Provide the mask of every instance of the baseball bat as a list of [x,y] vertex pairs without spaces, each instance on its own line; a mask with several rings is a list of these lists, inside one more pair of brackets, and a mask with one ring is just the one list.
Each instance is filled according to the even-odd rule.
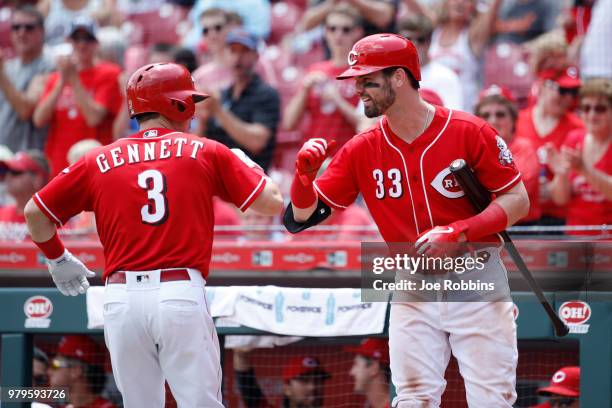
[[[544,309],[553,325],[557,336],[561,337],[565,336],[569,333],[569,329],[565,323],[561,320],[545,297],[539,285],[534,278],[514,244],[506,231],[499,232],[506,245],[506,248],[524,278]],[[474,207],[478,212],[482,212],[492,201],[490,192],[482,186],[465,160],[461,159],[456,159],[451,164],[449,168],[466,195]]]

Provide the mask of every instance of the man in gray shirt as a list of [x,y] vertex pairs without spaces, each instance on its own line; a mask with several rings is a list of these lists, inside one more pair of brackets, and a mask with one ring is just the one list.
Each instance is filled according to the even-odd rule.
[[31,120],[32,114],[37,101],[42,93],[44,86],[44,75],[54,69],[51,61],[43,55],[44,33],[44,18],[38,10],[31,6],[23,6],[16,9],[13,13],[11,21],[11,38],[16,54],[15,58],[6,61],[0,51],[0,144],[5,145],[14,152],[32,149],[43,150],[46,134],[46,129],[36,129]]

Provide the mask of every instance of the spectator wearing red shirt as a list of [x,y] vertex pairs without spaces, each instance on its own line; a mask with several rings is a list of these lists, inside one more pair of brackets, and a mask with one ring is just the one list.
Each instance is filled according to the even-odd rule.
[[113,141],[113,120],[123,105],[120,87],[121,68],[113,63],[96,61],[95,56],[98,45],[95,22],[87,17],[79,17],[73,21],[69,37],[74,50],[73,55],[60,57],[57,62],[58,72],[51,74],[47,81],[41,100],[34,111],[33,120],[35,125],[39,127],[50,125],[45,152],[51,164],[52,175],[56,174],[68,165],[66,158],[67,151],[75,143],[83,139],[93,138],[105,145]]
[[[551,168],[556,172],[552,184],[552,197],[555,203],[568,206],[567,225],[612,225],[612,79],[589,79],[580,90],[580,111],[586,127],[572,132],[561,147],[561,152],[553,151]],[[585,234],[581,230],[569,233]],[[598,234],[598,231],[590,231],[589,234]]]
[[362,20],[355,9],[347,5],[338,5],[325,17],[325,38],[331,52],[331,59],[311,65],[297,93],[287,106],[283,116],[283,127],[287,130],[295,130],[306,112],[310,118],[309,125],[303,136],[304,140],[311,138],[335,139],[337,143],[336,150],[340,147],[354,135],[359,117],[355,108],[359,101],[353,81],[336,81],[335,78],[347,68],[347,57],[354,43],[363,36]]
[[106,376],[104,366],[106,354],[105,349],[90,337],[85,335],[71,335],[63,337],[60,341],[57,355],[51,362],[49,372],[49,387],[68,388],[69,405],[66,407],[77,408],[116,408],[113,404],[100,396],[105,384]]
[[510,90],[496,85],[493,85],[481,92],[479,101],[475,109],[475,114],[484,119],[498,131],[500,135],[511,151],[515,164],[519,170],[530,200],[530,210],[527,216],[523,218],[519,224],[534,224],[542,216],[539,204],[539,192],[540,188],[539,181],[540,166],[536,158],[536,150],[531,139],[517,137],[515,132],[518,113],[514,98]]
[[576,69],[571,67],[563,71],[557,71],[547,74],[547,78],[540,89],[538,99],[534,106],[520,111],[516,125],[516,132],[517,138],[525,138],[531,141],[536,149],[541,166],[540,171],[540,204],[542,211],[542,218],[539,224],[550,225],[563,225],[566,212],[565,207],[557,206],[553,203],[550,197],[550,180],[552,180],[552,173],[547,165],[548,161],[548,154],[552,148],[559,149],[566,137],[572,130],[583,128],[583,123],[572,111],[575,105],[580,85],[580,80]]
[[27,228],[23,211],[26,204],[33,194],[39,190],[47,183],[49,174],[49,166],[42,152],[37,150],[28,150],[18,153],[11,159],[0,162],[0,173],[5,175],[7,193],[14,199],[15,205],[0,207],[0,238],[4,240],[19,241],[24,240],[27,235]]
[[538,389],[538,394],[549,397],[549,400],[531,408],[579,408],[580,404],[579,400],[580,394],[580,367],[574,366],[569,366],[558,369],[552,377],[550,384],[546,387]]
[[389,389],[389,384],[391,379],[388,339],[378,338],[366,338],[358,347],[347,347],[346,351],[355,355],[349,374],[354,379],[354,392],[365,395],[368,403],[368,406],[372,408],[390,408]]

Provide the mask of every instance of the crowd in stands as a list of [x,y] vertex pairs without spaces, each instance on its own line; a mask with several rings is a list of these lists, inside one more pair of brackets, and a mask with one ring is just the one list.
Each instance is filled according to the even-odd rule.
[[[422,66],[421,96],[430,103],[477,114],[499,131],[500,143],[508,144],[530,195],[531,210],[520,226],[597,226],[589,231],[568,228],[570,234],[611,235],[601,226],[612,225],[612,56],[608,44],[612,34],[612,0],[141,0],[0,0],[0,240],[24,240],[23,207],[28,198],[49,180],[89,151],[135,132],[137,126],[129,117],[124,95],[125,82],[131,73],[144,64],[171,61],[187,66],[198,89],[212,96],[199,105],[190,132],[242,150],[288,192],[297,150],[305,140],[316,136],[336,141],[336,150],[357,133],[377,124],[366,117],[353,81],[336,81],[334,77],[347,68],[351,46],[363,36],[378,32],[394,32],[409,38],[416,46]],[[286,239],[280,228],[261,231],[261,221],[218,200],[214,208],[221,239]],[[335,214],[326,224],[337,226],[342,239],[360,239],[359,226],[366,230],[372,223],[366,208],[359,204],[343,213]],[[63,229],[95,238],[95,221],[89,213],[75,218]],[[339,235],[315,234],[316,239],[336,239]],[[280,219],[272,219],[271,227],[279,227]]]

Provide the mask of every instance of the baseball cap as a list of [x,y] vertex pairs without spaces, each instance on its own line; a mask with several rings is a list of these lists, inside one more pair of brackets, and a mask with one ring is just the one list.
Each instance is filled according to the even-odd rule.
[[380,362],[388,365],[390,363],[388,341],[387,339],[379,338],[368,338],[363,340],[359,346],[346,347],[345,351],[372,359],[380,361]]
[[72,38],[77,31],[82,30],[86,32],[95,39],[97,40],[97,25],[96,21],[92,18],[88,16],[84,15],[80,15],[75,18],[72,22],[70,28],[68,37]]
[[579,75],[578,69],[574,66],[570,66],[564,70],[559,70],[551,69],[542,71],[539,75],[540,78],[544,80],[550,80],[558,84],[562,88],[577,88],[581,86],[581,81]]
[[77,360],[90,365],[94,365],[104,367],[105,359],[105,352],[103,348],[89,336],[85,335],[69,335],[63,337],[60,341],[58,349],[58,355]]
[[420,90],[419,88],[419,93],[422,99],[431,104],[437,105],[440,106],[444,106],[444,103],[442,99],[438,93],[433,90],[426,88],[421,88]]
[[574,366],[568,366],[560,369],[554,374],[548,387],[538,389],[538,393],[542,395],[557,395],[569,397],[576,397],[580,396],[580,367]]
[[325,371],[316,357],[308,356],[300,356],[292,358],[284,367],[282,375],[285,383],[297,377],[308,375],[320,376],[321,379],[326,380],[331,377],[329,373]]
[[29,150],[25,151],[19,152],[9,159],[0,161],[0,170],[16,172],[31,172],[48,177],[49,173],[49,165],[43,153],[37,150]]
[[517,102],[511,90],[505,87],[495,84],[493,84],[488,87],[482,90],[479,95],[479,101],[482,101],[484,98],[496,95],[500,96],[504,98],[513,103]]
[[258,37],[242,29],[236,29],[229,32],[226,39],[226,45],[236,44],[240,44],[256,52],[258,43]]

